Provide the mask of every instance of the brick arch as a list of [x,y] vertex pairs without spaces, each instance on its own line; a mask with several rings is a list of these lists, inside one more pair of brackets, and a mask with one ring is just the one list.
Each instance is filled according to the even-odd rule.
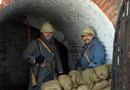
[[[90,0],[92,1],[100,8],[109,19],[112,23],[115,29],[116,25],[116,24],[119,12],[120,6],[123,0]],[[0,11],[9,3],[13,2],[15,0],[2,0],[2,4],[0,4]]]
[[120,8],[120,6],[123,0],[90,0],[92,1],[100,8],[109,19],[112,23],[115,29],[116,25],[116,24],[119,12]]
[[0,5],[0,11],[9,3],[10,3],[15,0],[0,0],[2,1]]

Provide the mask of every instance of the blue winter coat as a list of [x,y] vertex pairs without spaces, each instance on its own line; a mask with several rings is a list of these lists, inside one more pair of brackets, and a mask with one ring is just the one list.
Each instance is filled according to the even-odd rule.
[[[100,44],[102,43],[98,41],[97,38],[95,38],[92,40],[93,41],[88,44],[85,44],[83,45],[82,56],[80,60],[81,67],[83,65],[93,66],[94,67],[98,66],[102,64],[104,64],[105,60],[104,55],[104,48],[102,44]],[[93,46],[90,53],[90,58],[89,58],[91,63],[88,65],[88,61],[86,57],[84,52],[86,49],[87,48],[88,48],[86,52],[89,57],[89,50],[92,45],[93,45]]]

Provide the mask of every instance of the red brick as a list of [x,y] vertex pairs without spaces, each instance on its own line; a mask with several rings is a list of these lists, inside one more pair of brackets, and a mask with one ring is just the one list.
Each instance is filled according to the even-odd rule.
[[102,4],[100,6],[101,11],[106,5],[109,1],[110,0],[104,0]]
[[111,9],[110,8],[114,3],[114,1],[112,1],[108,4],[107,5],[103,10],[104,14],[107,10]]
[[116,28],[116,24],[113,24],[113,27]]
[[118,16],[114,18],[110,21],[113,23],[114,24],[117,22]]
[[122,0],[115,0],[116,2],[117,3],[118,3]]
[[2,1],[2,8],[4,8],[6,6]]
[[96,0],[91,0],[95,3],[98,1]]
[[0,4],[0,8],[2,8],[2,4]]
[[107,18],[109,18],[109,20],[111,20],[116,16],[118,15],[118,12],[115,12]]
[[3,0],[3,2],[7,5],[8,4],[8,0]]
[[99,5],[104,1],[102,0],[98,0],[97,4],[96,2],[97,6],[101,6]]
[[15,0],[10,0],[10,2],[13,2]]
[[2,7],[0,7],[0,12],[2,9]]
[[117,7],[116,3],[115,5],[111,7],[109,11],[106,12],[106,16],[109,16]]

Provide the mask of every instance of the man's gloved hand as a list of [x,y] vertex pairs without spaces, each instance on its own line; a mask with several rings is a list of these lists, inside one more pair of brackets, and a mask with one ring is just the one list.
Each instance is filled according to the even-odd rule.
[[80,59],[73,59],[73,63],[76,64],[78,64],[79,60]]
[[83,65],[82,64],[81,69],[82,71],[88,69],[93,69],[93,66]]
[[44,56],[41,55],[35,58],[36,63],[42,63],[44,60]]

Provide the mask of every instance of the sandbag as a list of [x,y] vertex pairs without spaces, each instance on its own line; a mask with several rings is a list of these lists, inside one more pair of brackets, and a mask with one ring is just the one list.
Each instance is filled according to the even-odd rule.
[[77,87],[77,90],[91,90],[89,89],[88,88],[88,87],[84,85],[81,85]]
[[109,71],[108,67],[104,64],[99,66],[98,66],[94,68],[94,70],[98,78],[100,78],[102,80],[106,80],[107,79],[109,75]]
[[90,89],[91,90],[95,82],[99,82],[101,80],[99,79],[98,79],[93,69],[87,69],[83,71],[82,74],[83,79],[86,85],[87,84],[88,85],[88,89]]
[[111,86],[103,89],[101,90],[111,90]]
[[101,90],[105,88],[108,84],[108,81],[106,80],[102,80],[104,81],[101,81],[97,83],[94,85],[92,90]]
[[112,64],[103,64],[106,65],[108,67],[110,74],[112,71]]
[[72,84],[73,84],[70,77],[67,75],[60,75],[58,78],[58,80],[61,86],[62,86],[64,90],[70,90],[72,88]]
[[107,77],[112,78],[112,73],[109,73],[109,76]]
[[112,83],[112,78],[110,78],[106,81],[108,81],[108,83],[107,87],[110,87]]
[[41,86],[41,90],[62,90],[62,89],[58,81],[59,80],[51,80],[49,81],[48,81],[42,84]]
[[88,85],[95,82],[99,82],[101,80],[99,79],[98,79],[93,69],[87,69],[83,71],[82,74],[83,79],[86,85],[87,83]]
[[77,90],[77,88],[73,88],[70,90]]
[[107,77],[112,78],[112,64],[104,64],[108,67],[109,75],[109,76]]
[[84,83],[82,76],[82,75],[79,71],[73,70],[70,72],[69,72],[68,76],[70,77],[73,83],[73,87],[76,87],[80,85],[83,85]]

